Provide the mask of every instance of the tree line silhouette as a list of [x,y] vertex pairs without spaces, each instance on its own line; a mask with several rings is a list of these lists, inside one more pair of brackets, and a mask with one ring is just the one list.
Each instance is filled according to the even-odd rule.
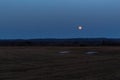
[[72,39],[12,39],[4,40],[0,40],[0,46],[120,46],[120,39],[116,39],[108,38],[110,39],[106,38],[72,38],[74,39],[70,38]]

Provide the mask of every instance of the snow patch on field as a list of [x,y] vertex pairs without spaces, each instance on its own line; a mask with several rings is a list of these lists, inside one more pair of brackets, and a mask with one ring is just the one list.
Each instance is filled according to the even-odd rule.
[[86,54],[90,55],[97,54],[99,52],[93,51],[89,51],[84,54]]
[[70,53],[70,51],[60,51],[59,53],[60,55],[64,55]]

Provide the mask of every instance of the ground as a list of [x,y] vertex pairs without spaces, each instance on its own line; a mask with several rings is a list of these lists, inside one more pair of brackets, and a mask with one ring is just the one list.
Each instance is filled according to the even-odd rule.
[[[26,47],[28,46],[24,47],[0,47],[0,80],[120,80],[120,47]],[[85,54],[86,52],[90,52],[92,51],[97,52],[94,54]],[[66,51],[66,53],[63,52]]]

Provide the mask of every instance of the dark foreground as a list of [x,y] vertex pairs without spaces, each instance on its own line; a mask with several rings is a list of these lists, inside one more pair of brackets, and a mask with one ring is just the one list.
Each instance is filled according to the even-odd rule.
[[[0,47],[0,80],[120,80],[120,47]],[[83,54],[90,51],[95,51],[98,53],[94,54]],[[63,51],[68,51],[68,53],[60,53]]]

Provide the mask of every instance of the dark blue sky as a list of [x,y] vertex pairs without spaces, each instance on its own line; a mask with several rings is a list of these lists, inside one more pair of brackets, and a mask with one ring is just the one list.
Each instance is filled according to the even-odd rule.
[[[71,38],[90,37],[105,37],[120,38],[120,0],[0,0],[0,37],[1,39],[18,38]],[[82,25],[84,29],[80,31],[76,27],[80,25]]]

